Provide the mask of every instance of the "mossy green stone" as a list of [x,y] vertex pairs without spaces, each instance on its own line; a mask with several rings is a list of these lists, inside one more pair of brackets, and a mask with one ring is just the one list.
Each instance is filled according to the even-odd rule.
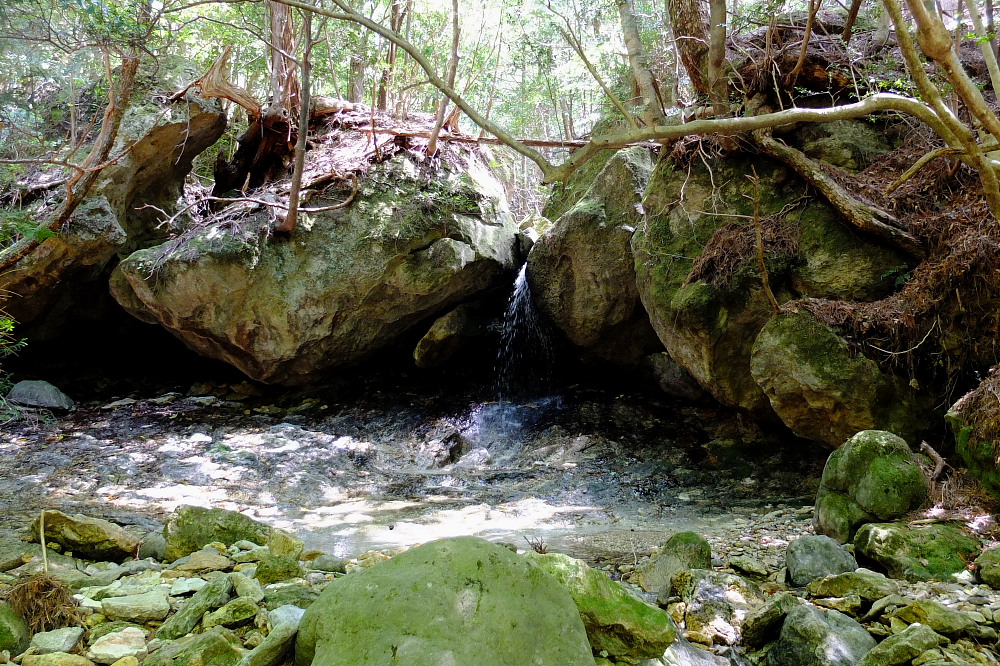
[[676,630],[668,614],[662,609],[645,603],[629,594],[622,586],[611,580],[604,574],[591,568],[581,561],[562,554],[538,554],[530,551],[525,557],[558,580],[570,593],[580,613],[591,645],[595,652],[605,651],[616,659],[652,659],[661,656],[675,639]]
[[258,562],[254,576],[263,586],[300,577],[303,573],[297,558],[287,555],[267,554]]
[[966,534],[957,526],[942,524],[913,527],[903,523],[869,523],[860,528],[853,542],[858,553],[878,563],[888,571],[889,575],[911,581],[932,580],[950,580],[952,575],[964,571],[968,562],[974,559],[981,549],[980,542]]
[[253,599],[245,597],[236,597],[217,610],[206,614],[203,620],[203,627],[207,629],[215,626],[236,627],[251,623],[257,614],[258,606]]
[[284,605],[293,605],[303,609],[308,608],[319,596],[319,592],[313,588],[300,584],[274,585],[265,590],[264,604],[266,609],[271,610]]
[[582,666],[595,664],[582,620],[569,592],[548,574],[506,548],[471,536],[434,541],[411,549],[373,567],[330,581],[317,601],[308,608],[301,622],[294,655],[297,666],[380,666],[394,662],[411,666],[436,666],[443,664],[486,666]]
[[13,655],[20,654],[28,647],[31,637],[26,621],[5,602],[0,602],[0,650],[8,650]]
[[142,662],[142,666],[235,666],[244,654],[240,640],[230,631],[221,627],[215,627],[204,633],[191,635],[164,645]]
[[238,541],[245,540],[264,545],[270,536],[273,528],[234,511],[193,506],[181,506],[175,512],[164,527],[163,535],[167,542],[166,553],[167,561],[173,561],[190,554],[213,542],[220,542],[228,546]]
[[992,547],[985,550],[976,558],[975,562],[977,573],[981,581],[995,589],[1000,589],[1000,547]]

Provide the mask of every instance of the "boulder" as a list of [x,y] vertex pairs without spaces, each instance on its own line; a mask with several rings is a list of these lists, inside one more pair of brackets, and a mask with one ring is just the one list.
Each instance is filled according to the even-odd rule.
[[976,571],[979,578],[982,582],[995,589],[1000,589],[1000,547],[994,546],[983,551],[975,560]]
[[[64,550],[69,551],[82,558],[100,561],[110,561],[121,562],[136,556],[140,543],[140,539],[111,522],[78,514],[71,516],[56,510],[46,510],[44,514],[45,540],[51,543],[58,543]],[[38,541],[40,519],[36,518],[31,527],[32,538]]]
[[967,535],[960,527],[946,524],[935,524],[923,526],[910,526],[904,523],[869,523],[862,527],[855,538],[854,543],[858,555],[866,557],[884,567],[890,576],[910,581],[931,580],[951,580],[952,575],[965,571],[968,562],[974,559],[981,547],[979,541]]
[[[768,395],[751,374],[751,360],[756,336],[776,314],[763,288],[757,261],[754,225],[738,220],[752,212],[752,197],[759,198],[769,286],[780,303],[803,296],[865,301],[886,296],[895,286],[887,276],[897,268],[908,270],[908,259],[846,228],[832,209],[812,196],[804,206],[788,206],[792,201],[802,201],[807,187],[784,166],[758,156],[736,157],[729,155],[683,165],[666,156],[655,167],[643,199],[646,222],[635,231],[632,244],[639,294],[656,333],[671,357],[687,370],[704,389],[723,404],[747,410],[761,420],[777,420]],[[840,390],[838,386],[824,384],[822,390]],[[757,190],[747,177],[757,178]]]
[[686,637],[699,643],[732,645],[740,642],[743,620],[751,611],[764,603],[764,594],[760,587],[754,582],[732,574],[708,570],[692,569],[677,573],[673,578],[674,589],[685,602]]
[[660,347],[639,300],[631,247],[632,233],[642,222],[641,197],[652,170],[652,157],[649,149],[636,147],[619,151],[601,163],[599,171],[592,170],[578,174],[574,187],[584,190],[573,202],[563,201],[562,212],[542,237],[535,242],[528,257],[528,277],[539,308],[569,340],[587,355],[626,365],[636,365],[644,355]]
[[695,532],[679,532],[671,537],[662,546],[660,553],[637,571],[637,583],[647,592],[666,598],[671,594],[673,576],[678,572],[689,569],[710,569],[712,565],[711,545],[705,539]]
[[219,542],[227,546],[244,539],[263,545],[271,535],[273,528],[234,511],[191,506],[180,506],[171,516],[164,527],[163,533],[166,540],[166,561],[172,561],[195,552],[210,543]]
[[85,630],[81,627],[64,627],[56,630],[35,633],[32,637],[30,645],[38,654],[44,654],[58,652],[71,652],[83,636]]
[[245,654],[239,639],[231,630],[220,627],[215,627],[203,633],[194,634],[163,645],[142,662],[142,666],[235,666]]
[[809,535],[793,540],[786,549],[786,568],[793,585],[804,586],[816,579],[831,575],[857,570],[857,563],[853,555],[837,542],[826,535]]
[[1000,368],[994,367],[982,382],[953,405],[946,415],[945,420],[950,426],[955,439],[955,450],[962,463],[968,470],[970,476],[978,481],[981,485],[995,500],[1000,498],[1000,468],[996,430],[997,416],[996,394],[1000,387]]
[[414,361],[417,367],[430,368],[439,366],[449,361],[465,348],[477,343],[482,344],[489,334],[489,319],[478,306],[471,304],[462,304],[434,321],[426,334],[420,339],[413,352]]
[[947,638],[936,633],[930,627],[919,624],[912,624],[900,632],[888,637],[881,643],[869,651],[856,666],[896,666],[909,663],[914,659],[928,651],[948,642]]
[[71,410],[75,405],[74,401],[53,385],[45,381],[33,380],[23,380],[16,383],[7,394],[6,400],[17,405],[34,408],[65,410]]
[[258,612],[257,604],[253,599],[245,597],[238,597],[233,599],[220,608],[205,615],[202,621],[202,626],[206,629],[216,626],[222,626],[234,628],[252,623]]
[[893,612],[890,616],[912,625],[916,623],[928,627],[939,634],[956,638],[970,631],[975,626],[975,622],[967,613],[951,609],[936,601],[928,599],[923,599],[912,602],[908,605]]
[[583,622],[569,592],[549,575],[506,548],[471,536],[434,541],[411,549],[377,565],[331,581],[303,616],[296,643],[295,662],[299,666],[372,666],[396,661],[408,664],[450,663],[483,666],[526,664],[553,666],[594,664]]
[[265,586],[273,583],[301,577],[303,573],[297,559],[287,555],[268,554],[258,562],[254,577],[261,585]]
[[807,592],[814,597],[845,597],[856,595],[862,599],[871,603],[892,595],[897,595],[900,591],[899,583],[879,573],[865,569],[828,576],[814,581],[807,585]]
[[912,439],[926,424],[912,396],[913,390],[902,380],[883,372],[875,362],[849,349],[845,341],[808,311],[793,311],[776,315],[763,326],[751,350],[750,370],[754,380],[767,396],[775,413],[797,436],[819,442],[834,448],[859,431],[876,429],[890,431]]
[[768,655],[768,666],[855,666],[877,643],[862,625],[842,613],[832,610],[823,610],[807,605],[801,605],[791,610],[786,617],[778,639],[773,645]]
[[650,659],[660,657],[676,638],[676,630],[668,614],[663,610],[645,603],[629,594],[622,586],[611,580],[604,574],[591,568],[581,561],[562,554],[541,554],[529,552],[524,557],[552,576],[570,592],[582,618],[590,644],[595,652],[604,652],[618,660]]
[[156,620],[162,620],[167,617],[171,609],[167,594],[164,590],[155,590],[141,594],[107,598],[101,602],[102,613],[108,618],[114,620],[123,620],[141,623]]
[[178,561],[174,564],[173,569],[186,574],[201,574],[213,571],[223,571],[232,567],[233,562],[228,558],[211,549],[205,550],[198,550]]
[[473,147],[451,147],[435,172],[405,152],[368,168],[349,207],[315,214],[295,230],[294,242],[277,242],[266,232],[271,222],[267,212],[249,214],[236,229],[214,225],[192,232],[185,240],[137,251],[122,261],[112,275],[112,294],[125,309],[143,321],[158,322],[196,352],[232,364],[254,379],[269,383],[304,384],[335,367],[356,363],[395,341],[415,325],[506,282],[513,265],[515,226],[501,188]]
[[868,167],[880,156],[891,151],[893,147],[886,141],[886,136],[868,121],[855,119],[849,119],[818,123],[808,123],[796,129],[793,134],[795,142],[799,144],[800,150],[810,157],[847,170],[860,171]]
[[88,658],[99,664],[114,664],[119,660],[126,657],[133,657],[140,660],[147,655],[147,648],[145,632],[136,627],[127,627],[119,631],[108,633],[94,640],[87,651]]
[[774,595],[762,605],[749,612],[743,620],[742,631],[743,644],[755,648],[760,648],[769,642],[777,639],[785,618],[790,611],[803,603],[800,599],[787,592],[782,592]]
[[824,469],[817,498],[814,524],[815,532],[829,536],[841,543],[851,540],[863,523],[891,520],[919,507],[927,498],[927,482],[906,442],[898,436],[882,431],[863,431],[856,434],[830,455]]

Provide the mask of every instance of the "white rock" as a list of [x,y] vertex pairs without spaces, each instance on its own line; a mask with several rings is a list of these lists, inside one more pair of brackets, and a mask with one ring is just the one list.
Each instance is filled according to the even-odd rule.
[[135,627],[129,627],[120,631],[107,634],[100,638],[91,645],[86,656],[97,664],[112,664],[122,658],[132,656],[140,660],[146,656],[147,650],[145,632]]
[[34,635],[31,640],[30,646],[35,649],[37,654],[46,654],[58,652],[70,652],[75,646],[84,633],[84,629],[80,627],[66,627],[57,630],[45,632],[40,632]]
[[169,594],[172,596],[180,596],[198,591],[208,584],[205,579],[195,577],[189,578],[179,578],[174,581],[170,588]]
[[290,624],[297,628],[304,613],[304,609],[291,604],[287,604],[276,608],[268,612],[268,620],[269,624],[272,629],[280,624]]

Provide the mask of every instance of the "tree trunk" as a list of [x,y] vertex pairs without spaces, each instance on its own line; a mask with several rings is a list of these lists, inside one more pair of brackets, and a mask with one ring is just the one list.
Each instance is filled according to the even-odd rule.
[[[388,95],[392,82],[398,48],[395,43],[389,42],[386,58],[386,66],[382,71],[377,100],[377,108],[385,111],[388,107]],[[400,34],[407,10],[403,5],[401,0],[393,0],[391,8],[390,29]]]
[[709,17],[703,0],[667,0],[667,6],[677,51],[681,61],[688,73],[693,87],[698,94],[711,95],[711,87],[705,73],[710,46]]
[[272,45],[270,49],[271,67],[271,96],[269,113],[276,113],[277,108],[283,109],[286,113],[284,117],[289,120],[296,117],[301,106],[298,73],[298,66],[294,58],[296,47],[291,7],[268,0],[268,7],[270,11],[270,36]]
[[366,60],[363,56],[354,53],[350,58],[347,100],[353,103],[363,103],[365,98],[365,92],[364,83],[368,64]]
[[644,120],[649,127],[666,124],[666,120],[655,81],[647,63],[631,0],[618,0],[619,15],[623,32],[623,38],[627,49],[630,66],[635,77],[641,100]]

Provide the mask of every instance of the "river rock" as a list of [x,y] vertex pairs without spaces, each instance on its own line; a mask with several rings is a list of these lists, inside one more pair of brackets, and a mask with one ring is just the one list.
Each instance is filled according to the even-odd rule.
[[534,664],[538,666],[557,666],[594,664],[585,628],[570,593],[550,576],[506,548],[471,536],[438,540],[411,549],[380,564],[331,581],[316,602],[307,609],[301,623],[295,649],[296,666],[372,666],[389,662],[393,657],[402,664],[446,663],[488,666],[511,664]]
[[207,613],[203,619],[203,628],[208,629],[215,626],[222,626],[233,628],[252,623],[258,611],[257,603],[253,599],[246,597],[236,597],[217,610]]
[[975,563],[977,575],[982,582],[995,589],[1000,589],[1000,547],[995,546],[986,549],[976,558]]
[[857,666],[897,666],[901,664],[908,664],[912,660],[928,651],[948,642],[948,639],[934,632],[930,627],[919,624],[911,624],[899,633],[888,637],[881,643],[870,650],[860,661]]
[[147,653],[146,635],[144,631],[136,627],[126,627],[120,631],[108,633],[95,640],[90,646],[87,652],[88,658],[99,664],[114,664],[119,660],[125,657],[144,658]]
[[[800,296],[864,301],[882,298],[894,288],[893,280],[886,277],[894,269],[908,270],[908,259],[854,232],[841,223],[838,215],[822,201],[811,197],[805,206],[787,206],[801,199],[808,187],[784,166],[759,156],[738,157],[731,154],[681,164],[665,156],[655,166],[643,199],[645,222],[636,229],[632,244],[639,295],[658,337],[673,359],[686,369],[703,388],[724,405],[745,409],[760,419],[777,420],[768,395],[751,373],[751,358],[758,333],[776,315],[763,288],[755,249],[754,226],[736,218],[748,214],[748,197],[759,195],[761,219],[780,214],[776,221],[762,224],[769,285],[780,303]],[[800,394],[801,401],[821,404],[842,389],[835,379],[817,385],[819,395]],[[757,178],[757,192],[747,176]]]
[[606,652],[617,660],[658,658],[675,639],[676,630],[668,614],[663,610],[640,601],[631,595],[619,584],[611,580],[604,574],[591,568],[581,561],[562,554],[540,554],[530,551],[524,557],[557,579],[569,592],[577,606],[593,650],[597,652]]
[[66,627],[44,632],[39,632],[33,635],[29,646],[35,649],[38,654],[44,654],[58,652],[71,652],[83,635],[85,630],[81,627]]
[[670,537],[661,548],[660,553],[637,571],[637,583],[647,592],[656,594],[663,599],[671,594],[672,579],[675,574],[686,569],[710,569],[712,565],[711,547],[707,540],[695,532],[686,531],[678,533]]
[[266,609],[272,610],[285,605],[293,605],[305,609],[317,600],[319,593],[316,589],[302,584],[278,584],[269,586],[265,591],[264,605]]
[[631,243],[633,232],[642,222],[641,196],[652,172],[652,157],[649,149],[636,147],[619,151],[581,171],[545,210],[548,215],[558,215],[550,229],[534,244],[528,257],[528,278],[538,307],[572,343],[590,355],[620,364],[635,365],[648,353],[661,348],[639,300]]
[[209,583],[203,578],[180,578],[173,581],[169,592],[170,596],[182,596],[199,591]]
[[860,526],[865,523],[892,520],[920,506],[927,497],[927,482],[906,442],[892,433],[868,430],[857,433],[830,455],[824,469],[817,498],[814,521],[816,531],[843,543],[852,539]]
[[169,613],[171,609],[167,594],[164,590],[156,590],[142,594],[108,598],[101,602],[102,612],[107,618],[131,621],[138,623],[142,623],[154,620],[163,620]]
[[189,555],[185,559],[174,566],[175,570],[189,574],[194,573],[205,573],[215,571],[224,571],[232,567],[233,563],[230,559],[213,550],[199,550]]
[[228,546],[240,540],[248,540],[262,545],[266,543],[273,530],[270,526],[233,511],[192,506],[180,506],[171,516],[164,527],[163,533],[167,542],[165,555],[168,562],[196,552],[209,543],[220,542]]
[[911,398],[912,390],[904,381],[882,371],[877,363],[851,350],[843,339],[809,312],[799,311],[775,315],[760,331],[752,348],[750,368],[753,378],[767,396],[774,411],[797,436],[836,447],[859,431],[881,429],[913,437],[923,428],[922,413]]
[[513,264],[516,229],[501,186],[474,147],[450,146],[437,168],[419,163],[407,151],[365,169],[352,203],[345,208],[315,214],[295,231],[295,242],[274,242],[267,232],[272,220],[268,211],[253,213],[241,220],[240,231],[210,225],[180,244],[171,243],[135,252],[121,262],[112,276],[112,294],[127,311],[146,322],[156,321],[198,353],[230,363],[254,379],[270,383],[305,384],[334,367],[356,363],[403,336],[411,327],[507,282]]
[[94,666],[94,662],[81,655],[62,652],[56,652],[47,654],[33,654],[25,655],[21,663],[22,666]]
[[297,625],[285,623],[280,623],[273,628],[258,646],[242,657],[237,666],[278,666],[284,662],[285,658],[294,647],[297,633]]
[[762,605],[750,611],[743,620],[742,631],[743,644],[756,648],[760,648],[770,641],[777,639],[785,618],[790,611],[803,603],[800,599],[787,592],[782,592],[774,595]]
[[230,600],[233,589],[233,585],[229,576],[222,576],[212,581],[183,604],[183,606],[158,629],[156,635],[158,639],[169,640],[177,639],[192,631],[206,612],[221,607]]
[[298,578],[304,574],[297,559],[287,555],[268,554],[258,562],[254,577],[264,586],[277,582]]
[[860,529],[854,541],[856,552],[876,562],[887,570],[890,576],[911,581],[928,580],[950,580],[952,575],[965,571],[968,562],[979,552],[980,544],[978,540],[967,535],[960,527],[944,524],[935,524],[923,526],[912,526],[902,523],[868,523]]
[[764,594],[756,583],[736,575],[709,570],[691,569],[677,573],[673,579],[673,587],[685,602],[685,635],[689,640],[710,645],[716,643],[728,645],[736,644],[740,639],[743,620],[749,612],[764,603]]
[[857,563],[854,557],[836,541],[825,535],[807,535],[794,540],[786,548],[786,567],[792,583],[797,586],[804,586],[816,579],[857,569]]
[[195,634],[164,644],[142,662],[143,666],[235,666],[244,654],[240,640],[233,632],[222,627],[215,627],[203,633]]
[[879,573],[865,569],[859,569],[855,571],[828,576],[815,580],[807,585],[807,592],[814,597],[845,597],[856,595],[862,599],[872,603],[889,596],[898,594],[900,590],[899,583]]
[[919,623],[928,627],[940,634],[956,638],[972,629],[975,623],[971,616],[964,612],[951,609],[936,601],[928,599],[920,599],[891,613],[890,617],[897,618],[909,624]]
[[23,380],[18,382],[11,388],[6,397],[9,402],[26,407],[48,409],[69,410],[75,406],[75,402],[59,389],[48,382],[36,380]]
[[801,605],[791,610],[786,617],[778,639],[773,645],[769,653],[769,666],[855,666],[876,644],[875,639],[871,637],[862,625],[842,613],[832,610],[823,610],[807,605]]
[[230,574],[230,578],[237,596],[251,599],[256,603],[263,601],[265,594],[260,581],[249,577],[237,572]]
[[271,554],[289,557],[297,561],[301,555],[304,549],[304,542],[300,539],[282,530],[275,530],[271,532],[266,544]]

